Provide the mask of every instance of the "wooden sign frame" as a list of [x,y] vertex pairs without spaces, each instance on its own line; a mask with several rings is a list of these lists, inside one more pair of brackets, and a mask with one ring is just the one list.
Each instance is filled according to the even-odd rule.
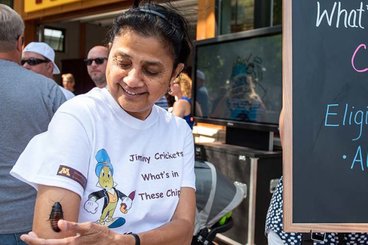
[[[368,223],[297,223],[293,222],[293,177],[293,154],[294,150],[293,139],[293,60],[293,25],[292,0],[284,0],[283,3],[283,112],[284,116],[283,143],[283,165],[284,187],[284,231],[289,232],[368,232]],[[345,212],[349,212],[348,207]],[[304,0],[298,0],[294,3]]]

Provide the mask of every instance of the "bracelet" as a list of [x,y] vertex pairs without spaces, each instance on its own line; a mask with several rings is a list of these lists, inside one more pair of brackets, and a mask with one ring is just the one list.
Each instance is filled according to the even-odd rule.
[[140,245],[140,239],[139,235],[131,232],[127,234],[134,236],[133,237],[135,238],[135,245]]

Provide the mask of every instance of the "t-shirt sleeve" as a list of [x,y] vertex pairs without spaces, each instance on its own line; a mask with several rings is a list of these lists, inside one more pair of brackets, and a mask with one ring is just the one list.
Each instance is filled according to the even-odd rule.
[[194,159],[194,147],[193,136],[191,132],[190,128],[185,125],[186,131],[184,150],[184,167],[183,171],[184,175],[182,186],[183,187],[190,187],[194,189],[196,189],[195,184]]
[[86,129],[88,123],[88,119],[82,124],[79,118],[66,112],[58,111],[53,118],[49,126],[48,131],[34,137],[29,143],[17,161],[10,173],[15,177],[31,185],[37,189],[37,185],[44,185],[60,187],[73,191],[82,197],[86,184],[91,148]]

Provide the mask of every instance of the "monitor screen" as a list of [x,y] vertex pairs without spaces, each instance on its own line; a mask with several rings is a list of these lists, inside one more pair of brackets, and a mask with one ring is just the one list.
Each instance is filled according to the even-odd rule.
[[193,75],[194,80],[193,93],[193,115],[196,121],[203,121],[251,124],[277,125],[280,111],[282,106],[282,40],[281,27],[274,27],[259,29],[217,38],[195,42],[194,68]]

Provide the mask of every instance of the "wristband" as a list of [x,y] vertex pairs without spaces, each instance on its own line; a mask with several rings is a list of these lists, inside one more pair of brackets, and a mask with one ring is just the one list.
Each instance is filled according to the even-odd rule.
[[133,236],[135,239],[135,245],[140,245],[140,238],[137,234],[133,233],[129,232],[131,233],[128,233],[128,234]]

